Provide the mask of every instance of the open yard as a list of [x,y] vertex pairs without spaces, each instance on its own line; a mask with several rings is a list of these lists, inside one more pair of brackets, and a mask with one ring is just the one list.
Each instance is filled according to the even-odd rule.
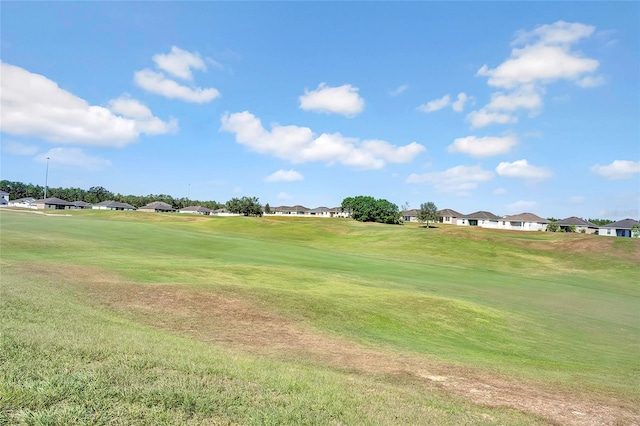
[[0,211],[1,271],[0,424],[439,424],[564,424],[587,425],[640,423],[640,241],[575,234],[528,233],[444,226],[433,228],[364,224],[345,219],[209,217],[131,212],[81,211],[47,215],[6,210]]

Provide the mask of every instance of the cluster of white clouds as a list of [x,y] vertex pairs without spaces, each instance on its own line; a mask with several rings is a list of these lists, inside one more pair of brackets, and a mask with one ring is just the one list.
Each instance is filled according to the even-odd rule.
[[618,160],[614,160],[611,164],[603,166],[597,164],[591,167],[591,171],[596,174],[610,180],[619,180],[632,178],[636,174],[640,174],[640,161]]
[[[502,162],[495,168],[495,172],[490,170],[483,169],[480,165],[470,166],[466,166],[462,165],[453,167],[443,171],[431,172],[423,174],[411,174],[405,182],[415,184],[430,184],[437,192],[449,193],[462,196],[468,195],[482,183],[492,180],[496,174],[503,177],[523,180],[529,182],[533,182],[543,180],[549,178],[553,175],[551,171],[543,167],[533,166],[523,159],[512,162]],[[494,195],[501,195],[506,193],[505,189],[500,188],[494,191]]]
[[412,161],[419,153],[425,151],[425,147],[415,142],[402,146],[395,146],[381,140],[366,140],[362,141],[357,138],[350,138],[337,133],[316,135],[310,128],[292,125],[286,126],[275,124],[268,130],[264,128],[259,118],[247,111],[237,113],[225,113],[221,119],[221,130],[235,134],[236,142],[243,145],[256,152],[273,156],[293,163],[322,162],[331,165],[338,163],[361,170],[380,169],[388,163],[404,163]]
[[304,176],[300,173],[294,170],[287,170],[281,169],[266,177],[264,181],[269,183],[284,182],[293,182],[300,181],[304,180]]
[[[221,95],[216,88],[203,88],[194,86],[192,70],[207,71],[206,63],[198,52],[189,52],[173,46],[169,54],[155,54],[152,59],[160,72],[154,71],[148,68],[135,72],[134,77],[135,83],[144,90],[172,99],[177,99],[193,103],[205,103],[213,100]],[[180,79],[190,84],[189,86],[181,84],[165,75],[162,71],[175,78]],[[212,59],[210,62],[216,63]]]
[[446,107],[451,106],[455,112],[463,112],[465,105],[468,101],[473,101],[473,98],[469,96],[466,93],[462,92],[457,95],[457,99],[453,102],[451,95],[448,94],[443,96],[442,98],[435,99],[419,106],[418,110],[428,113],[440,110]]

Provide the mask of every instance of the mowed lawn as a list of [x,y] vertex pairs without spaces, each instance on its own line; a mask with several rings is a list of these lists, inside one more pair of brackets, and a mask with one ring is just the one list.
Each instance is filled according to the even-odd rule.
[[387,226],[340,219],[186,217],[182,215],[84,211],[52,216],[4,210],[0,213],[2,284],[0,301],[2,326],[0,422],[44,424],[74,423],[313,424],[527,424],[555,421],[571,423],[571,412],[558,415],[513,401],[493,404],[500,397],[479,392],[476,385],[497,377],[507,390],[519,383],[561,401],[599,403],[620,408],[627,414],[616,421],[636,419],[640,395],[640,241],[582,235],[496,231],[449,226],[427,229],[415,225]]

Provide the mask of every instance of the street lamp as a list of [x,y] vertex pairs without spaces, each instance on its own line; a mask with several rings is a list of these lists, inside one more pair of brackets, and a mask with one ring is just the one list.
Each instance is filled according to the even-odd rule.
[[48,198],[47,197],[48,176],[48,167],[50,158],[49,157],[45,158],[47,159],[46,171],[45,182],[44,199]]

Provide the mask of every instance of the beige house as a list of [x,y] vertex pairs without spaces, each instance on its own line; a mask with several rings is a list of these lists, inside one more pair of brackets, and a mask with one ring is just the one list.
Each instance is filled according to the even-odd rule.
[[170,205],[164,202],[159,201],[155,201],[146,205],[142,207],[138,208],[138,211],[147,212],[175,212],[176,210]]
[[34,201],[30,204],[37,209],[70,209],[74,208],[73,204],[65,200],[60,199],[55,197],[48,198]]
[[590,222],[584,220],[580,218],[574,216],[574,217],[565,218],[557,222],[561,229],[567,231],[571,231],[571,227],[574,226],[576,232],[590,234],[595,234],[598,230],[598,226]]
[[440,223],[451,224],[457,224],[458,217],[459,218],[463,216],[461,213],[451,209],[444,209],[439,211],[438,210],[439,221]]

